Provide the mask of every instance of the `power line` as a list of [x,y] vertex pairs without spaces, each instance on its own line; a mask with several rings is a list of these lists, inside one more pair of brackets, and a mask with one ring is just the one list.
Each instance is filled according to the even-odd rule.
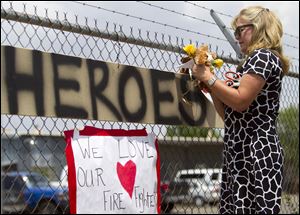
[[287,57],[290,58],[292,60],[300,61],[299,60],[299,58],[291,57]]
[[284,46],[296,49],[299,49],[299,47],[298,47],[284,43],[283,44]]
[[[199,5],[188,1],[184,1],[185,3],[190,4],[197,7],[210,11],[212,9],[210,8],[209,8],[202,6]],[[221,12],[215,11],[214,9],[215,12],[221,15],[226,16],[232,18],[234,17],[231,15],[225,14]]]
[[[211,11],[210,10],[212,9],[202,6],[199,5],[188,1],[184,1],[185,3],[190,4],[196,7],[202,8],[203,9]],[[230,15],[220,12],[214,10],[215,12],[221,15],[226,16],[232,18],[235,16]],[[299,36],[291,35],[293,34],[284,33],[284,35],[298,39],[299,39]]]
[[291,34],[285,33],[283,34],[286,35],[290,37],[292,37],[296,39],[299,39],[299,37]]
[[[139,3],[141,3],[155,8],[159,8],[159,9],[174,13],[180,15],[184,16],[197,20],[214,25],[217,25],[213,22],[210,22],[210,21],[198,18],[193,16],[187,15],[187,14],[172,10],[159,6],[149,3],[141,1],[136,1]],[[284,43],[283,45],[291,48],[298,49],[299,49],[298,47],[288,44]],[[228,17],[233,17],[233,16],[218,12],[215,12],[222,15],[230,16]],[[204,8],[202,9],[211,10],[208,8],[204,7],[197,5],[198,6]],[[233,30],[233,29],[226,26],[224,26],[228,29]],[[194,3],[187,2],[187,3],[194,4]]]
[[93,5],[86,3],[75,1],[71,1],[71,2],[83,5],[84,6],[92,7],[95,8],[109,12],[115,13],[121,15],[128,17],[134,18],[139,20],[142,21],[150,22],[151,23],[160,25],[166,27],[172,28],[177,30],[181,30],[186,32],[195,34],[199,35],[204,36],[215,39],[225,41],[227,42],[227,40],[221,38],[206,34],[201,33],[191,30],[183,28],[168,24],[159,22],[153,20],[147,19],[140,17],[139,17],[124,13],[113,10],[106,9],[102,7]]
[[193,16],[187,15],[187,14],[172,10],[156,5],[149,3],[141,1],[136,1],[139,3],[141,3],[152,7],[159,8],[159,9],[167,11],[173,13],[183,16],[188,17],[193,19],[198,20],[202,22],[208,23],[213,25],[217,25],[215,23],[210,21],[198,18]]

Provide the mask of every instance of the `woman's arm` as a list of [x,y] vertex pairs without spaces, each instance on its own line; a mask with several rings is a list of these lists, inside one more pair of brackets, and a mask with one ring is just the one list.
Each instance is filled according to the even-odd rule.
[[[247,109],[256,97],[263,87],[266,81],[260,76],[255,74],[245,74],[241,79],[239,88],[235,89],[227,86],[222,80],[217,80],[210,88],[211,92],[221,101],[228,106],[237,111],[241,112]],[[210,71],[209,67],[202,65],[194,65],[193,70],[193,74],[198,80],[202,81],[207,84],[208,80],[214,76]]]

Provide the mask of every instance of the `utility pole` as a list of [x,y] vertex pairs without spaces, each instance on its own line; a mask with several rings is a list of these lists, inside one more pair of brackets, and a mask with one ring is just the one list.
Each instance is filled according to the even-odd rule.
[[242,59],[244,57],[240,50],[240,48],[237,42],[231,32],[227,29],[225,24],[222,21],[217,15],[213,9],[211,9],[210,12],[210,14],[226,38],[236,53],[237,57],[240,59]]

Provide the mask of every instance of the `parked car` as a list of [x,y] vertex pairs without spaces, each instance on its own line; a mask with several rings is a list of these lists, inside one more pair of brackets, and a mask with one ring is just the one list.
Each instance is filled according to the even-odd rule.
[[162,183],[160,187],[161,197],[161,213],[170,213],[171,211],[174,207],[174,202],[169,200],[171,199],[169,198],[170,194],[169,184],[167,183]]
[[[187,169],[178,171],[174,179],[174,184],[179,188],[176,188],[182,191],[172,194],[171,200],[175,202],[187,202],[191,203],[192,202],[198,206],[202,206],[206,203],[215,203],[219,201],[220,197],[221,182],[222,170],[220,169],[209,169],[203,168],[205,169]],[[182,183],[188,184],[188,188],[182,189]]]
[[6,214],[15,214],[26,213],[26,207],[27,207],[24,196],[20,191],[20,180],[15,180],[13,184],[10,177],[6,177],[3,175],[1,175],[1,213]]
[[[2,206],[5,211],[3,211],[8,213],[27,212],[34,212],[40,214],[48,214],[69,213],[68,190],[60,187],[51,186],[48,181],[45,177],[38,173],[32,172],[9,172],[4,174],[1,176],[3,196],[4,201]],[[18,208],[18,211],[14,210],[14,209]]]
[[169,191],[165,196],[165,201],[174,206],[175,203],[188,202],[189,202],[190,191],[190,187],[187,181],[172,181],[169,185],[168,187]]

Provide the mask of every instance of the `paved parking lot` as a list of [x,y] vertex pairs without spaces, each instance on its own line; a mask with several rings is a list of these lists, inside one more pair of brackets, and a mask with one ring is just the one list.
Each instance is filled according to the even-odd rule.
[[[192,204],[176,204],[171,212],[171,214],[218,214],[218,205],[208,205],[208,204],[202,207],[198,207]],[[299,214],[299,195],[284,195],[282,199],[282,202],[280,214]]]
[[172,211],[171,210],[171,214],[218,214],[218,207],[216,204],[215,206],[211,205],[206,205],[202,207],[198,207],[192,204],[175,204],[175,205]]

